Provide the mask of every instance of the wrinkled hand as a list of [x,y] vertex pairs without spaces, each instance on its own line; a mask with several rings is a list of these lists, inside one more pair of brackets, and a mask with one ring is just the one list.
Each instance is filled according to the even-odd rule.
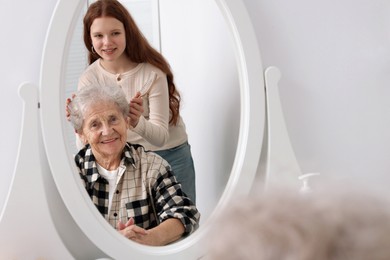
[[70,120],[70,112],[69,105],[71,102],[73,98],[74,100],[75,94],[74,95],[73,93],[71,98],[67,98],[66,101],[66,105],[65,109],[66,113],[66,118],[69,122]]
[[147,231],[144,229],[135,225],[134,223],[134,219],[132,218],[130,218],[125,224],[123,223],[119,220],[117,224],[117,229],[119,233],[120,233],[127,238],[139,243],[142,243],[143,240],[145,235],[147,235]]
[[130,105],[129,103],[130,108],[129,112],[130,124],[132,127],[136,127],[139,121],[140,116],[142,115],[144,111],[143,106],[143,100],[140,92],[136,92],[138,93],[130,100]]

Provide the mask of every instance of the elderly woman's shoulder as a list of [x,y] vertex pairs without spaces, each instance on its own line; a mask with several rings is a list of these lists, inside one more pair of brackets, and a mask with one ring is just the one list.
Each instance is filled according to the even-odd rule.
[[169,167],[170,167],[169,163],[159,155],[153,151],[147,150],[141,145],[139,144],[132,144],[128,143],[128,146],[132,152],[133,156],[134,156],[140,160],[141,160],[141,163],[145,163],[152,164],[155,166],[159,166],[164,168]]

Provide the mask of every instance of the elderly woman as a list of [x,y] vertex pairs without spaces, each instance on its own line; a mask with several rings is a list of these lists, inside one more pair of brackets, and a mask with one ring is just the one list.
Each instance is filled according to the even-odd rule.
[[129,105],[122,90],[116,86],[112,87],[88,86],[81,89],[69,105],[70,119],[79,137],[86,145],[75,157],[75,161],[85,188],[99,211],[108,222],[122,234],[132,240],[142,244],[157,246],[168,244],[195,231],[198,227],[200,215],[194,204],[182,191],[181,184],[177,182],[169,164],[157,154],[146,151],[139,145],[127,143],[127,131],[129,124]]

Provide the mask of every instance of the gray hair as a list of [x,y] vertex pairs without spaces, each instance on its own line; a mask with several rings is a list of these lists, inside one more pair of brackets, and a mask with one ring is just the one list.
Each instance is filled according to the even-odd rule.
[[70,120],[75,130],[77,131],[81,130],[84,122],[84,114],[88,107],[92,104],[99,102],[112,102],[116,104],[124,116],[127,117],[129,112],[129,104],[123,91],[120,87],[116,86],[106,86],[90,85],[82,88],[77,92],[75,96],[71,102],[68,106],[70,114]]
[[291,260],[344,260],[348,259],[359,260],[373,259],[380,260],[390,259],[390,208],[389,199],[385,196],[368,191],[355,190],[351,189],[346,190],[336,189],[327,189],[307,195],[302,195],[295,191],[284,189],[277,190],[251,196],[251,197],[235,201],[219,216],[210,237],[208,260],[221,259],[231,260],[240,259],[245,260],[253,259],[272,260],[276,259]]

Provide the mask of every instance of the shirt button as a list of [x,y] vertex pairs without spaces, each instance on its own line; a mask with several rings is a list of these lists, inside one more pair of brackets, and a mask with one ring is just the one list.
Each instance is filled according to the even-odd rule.
[[113,216],[116,217],[117,217],[117,213],[114,213]]
[[119,190],[116,190],[116,194],[119,194],[120,193]]

